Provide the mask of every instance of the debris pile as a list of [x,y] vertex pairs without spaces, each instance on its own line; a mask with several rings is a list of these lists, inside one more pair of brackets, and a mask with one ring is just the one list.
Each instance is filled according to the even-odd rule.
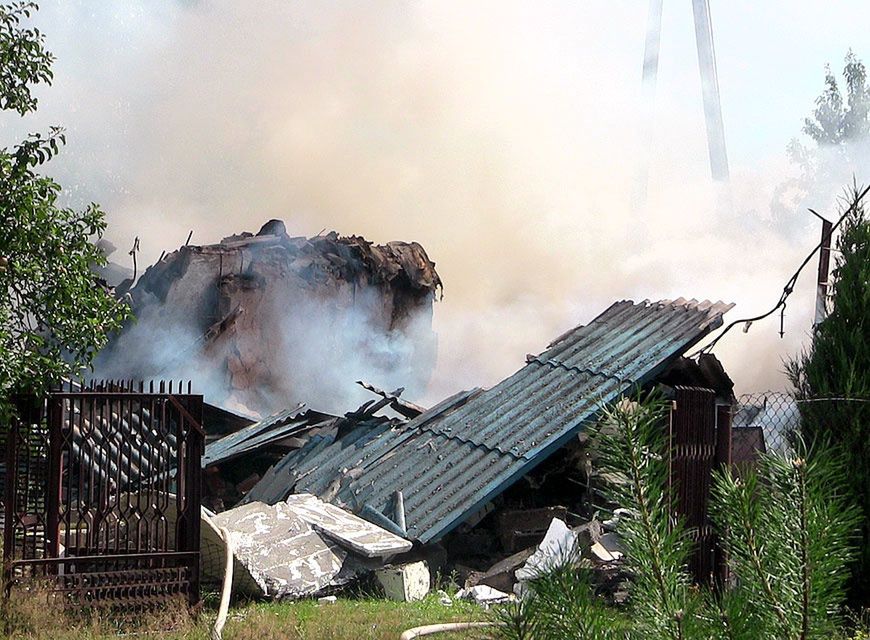
[[[616,521],[598,522],[595,513],[618,505],[603,505],[599,489],[606,480],[599,472],[595,446],[583,428],[596,420],[603,405],[639,386],[667,391],[686,385],[708,387],[727,403],[734,387],[715,357],[707,355],[695,363],[681,355],[719,325],[730,304],[678,300],[654,303],[617,302],[591,322],[559,337],[543,354],[526,357],[526,366],[493,388],[462,391],[426,410],[400,399],[401,389],[388,393],[370,385],[360,384],[379,397],[342,416],[291,411],[244,428],[209,445],[203,463],[221,477],[231,473],[226,464],[246,472],[256,461],[258,478],[237,486],[238,510],[269,505],[305,505],[313,496],[350,516],[365,520],[382,531],[414,543],[413,548],[392,559],[393,567],[381,567],[377,579],[397,597],[413,599],[423,581],[423,566],[444,575],[456,572],[469,597],[487,603],[522,592],[524,583],[572,550],[596,571],[595,581],[605,596],[618,603],[626,597],[620,545],[613,531]],[[376,413],[388,406],[401,417],[385,417]],[[321,575],[325,576],[335,569],[329,562]],[[358,554],[346,540],[342,548]]]
[[[344,414],[319,406],[317,410],[286,400],[263,420],[212,405],[206,408],[201,553],[203,579],[220,583],[227,562],[233,569],[233,592],[261,598],[321,597],[366,575],[377,581],[389,598],[415,600],[429,592],[433,574],[460,576],[463,596],[486,605],[523,595],[528,582],[560,561],[578,561],[595,570],[597,587],[615,603],[627,597],[617,528],[620,510],[602,500],[601,484],[612,481],[599,470],[595,437],[584,429],[598,420],[604,406],[640,389],[657,390],[672,397],[672,462],[691,480],[680,487],[701,487],[713,468],[714,453],[731,450],[730,417],[734,386],[715,357],[706,353],[693,362],[682,355],[718,326],[730,304],[679,300],[650,303],[617,302],[589,323],[559,336],[542,354],[527,356],[525,366],[492,388],[461,391],[428,409],[402,399],[403,387],[388,392],[365,382],[349,383],[369,400]],[[141,306],[151,297],[162,301],[154,313],[182,307],[202,322],[210,295],[227,315],[207,330],[200,354],[223,354],[218,367],[233,389],[273,393],[272,379],[255,368],[288,354],[265,333],[278,308],[275,296],[314,286],[324,276],[343,294],[379,286],[383,328],[394,330],[413,306],[431,299],[439,282],[421,248],[386,250],[355,239],[293,239],[271,222],[256,236],[232,237],[213,247],[184,248],[152,269],[130,293]],[[135,482],[171,478],[146,463],[125,465],[141,477],[118,476],[122,512],[144,513],[169,500],[168,488],[159,496],[131,492]],[[125,435],[136,439],[128,424],[114,417],[91,424],[82,416],[78,425],[123,455]],[[231,359],[255,358],[245,377],[237,377]],[[238,248],[243,265],[223,272],[224,259]],[[190,523],[169,512],[165,524],[176,530]],[[255,309],[259,320],[243,331],[247,309]],[[694,512],[695,532],[704,531],[703,510]],[[676,439],[686,431],[705,436],[691,441]],[[613,510],[614,517],[599,523],[598,513]],[[214,291],[200,290],[216,274]],[[407,278],[402,293],[390,287]],[[336,270],[323,273],[323,259]],[[70,437],[81,446],[82,432]],[[139,324],[124,334],[131,340]],[[342,254],[368,265],[363,269]],[[167,448],[182,447],[168,438]]]
[[[364,571],[410,549],[412,543],[309,495],[294,495],[291,500],[274,505],[252,502],[206,518],[203,530],[203,578],[219,583],[222,578],[225,544],[217,530],[223,528],[229,532],[234,558],[233,591],[250,597],[295,598],[318,594],[328,588],[345,584]],[[376,565],[366,562],[376,558]]]
[[99,373],[110,378],[193,377],[195,386],[206,391],[211,403],[250,414],[267,415],[303,399],[323,409],[339,409],[363,394],[351,382],[364,374],[378,373],[380,383],[424,387],[435,361],[435,337],[431,329],[432,304],[442,284],[433,264],[420,244],[399,242],[376,245],[358,236],[340,237],[334,232],[310,238],[288,236],[283,221],[271,220],[255,235],[248,232],[224,238],[220,243],[201,246],[185,245],[149,267],[133,287],[130,279],[118,286],[116,292],[129,298],[135,317],[96,362]]
[[[536,487],[552,478],[558,491],[569,493],[570,482],[584,488],[588,481],[582,447],[574,447],[585,426],[596,419],[602,406],[639,385],[650,385],[693,345],[718,325],[729,305],[680,300],[655,303],[617,302],[589,324],[564,335],[541,355],[530,357],[524,367],[491,389],[460,392],[402,424],[387,422],[361,425],[312,437],[305,446],[289,452],[250,490],[249,499],[275,504],[295,492],[308,492],[360,515],[365,510],[398,526],[397,493],[402,492],[407,535],[423,544],[441,541],[450,533],[479,525],[498,507],[512,508],[503,502],[507,490],[522,491],[520,508],[556,505],[551,492],[546,504],[534,504]],[[526,533],[525,541],[543,532],[549,521]],[[558,480],[560,469],[574,474],[565,482]],[[491,516],[486,523],[487,529],[494,526]],[[499,537],[487,535],[491,545]],[[515,543],[523,544],[522,534]]]
[[[402,388],[388,394],[362,381],[357,384],[382,397],[377,401],[371,400],[364,403],[356,410],[341,416],[337,416],[307,409],[303,405],[283,410],[256,422],[236,416],[237,430],[207,444],[202,460],[204,472],[204,488],[203,505],[216,512],[221,512],[241,502],[262,501],[272,505],[291,496],[284,486],[284,479],[276,475],[275,470],[288,453],[297,450],[311,442],[339,438],[349,431],[357,429],[371,429],[383,426],[392,427],[403,423],[403,418],[391,418],[376,414],[387,406],[397,413],[408,416],[418,415],[424,409],[399,398]],[[280,498],[264,500],[262,496],[280,494]],[[207,433],[212,433],[212,427],[206,424]],[[221,417],[233,414],[224,411]],[[223,424],[230,422],[223,417]]]

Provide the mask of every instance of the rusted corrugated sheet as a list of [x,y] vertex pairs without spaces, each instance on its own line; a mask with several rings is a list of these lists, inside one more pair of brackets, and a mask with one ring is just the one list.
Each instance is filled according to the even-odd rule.
[[695,546],[689,562],[689,570],[698,582],[707,583],[712,575],[715,567],[715,539],[708,513],[708,505],[717,444],[717,409],[715,403],[715,392],[710,389],[677,386],[674,407],[671,416],[671,470],[670,479],[675,511],[683,518],[688,533]]
[[644,384],[721,323],[723,314],[733,305],[681,300],[652,303],[617,302],[588,324],[561,335],[542,355],[528,359],[527,365],[491,389],[450,399],[401,427],[360,429],[337,441],[315,439],[302,450],[289,454],[273,471],[270,481],[274,494],[264,499],[281,500],[280,492],[307,492],[357,512],[367,505],[392,518],[395,491],[403,492],[408,537],[425,542],[437,540],[474,514],[572,438],[585,424],[594,419],[601,407],[638,384]]

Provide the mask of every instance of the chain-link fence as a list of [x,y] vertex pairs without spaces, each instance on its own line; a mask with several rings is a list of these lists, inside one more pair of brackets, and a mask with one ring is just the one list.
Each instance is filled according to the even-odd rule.
[[816,420],[833,422],[842,419],[849,419],[854,415],[855,402],[870,409],[870,399],[839,397],[830,397],[799,400],[784,392],[769,391],[739,396],[732,423],[732,463],[738,467],[752,464],[757,458],[759,452],[784,453],[789,449],[792,435],[800,428],[802,416],[812,414]]
[[743,395],[739,397],[732,424],[732,462],[737,464],[755,459],[756,452],[784,452],[788,446],[790,434],[800,427],[800,411],[798,403],[791,395],[781,392],[763,392]]

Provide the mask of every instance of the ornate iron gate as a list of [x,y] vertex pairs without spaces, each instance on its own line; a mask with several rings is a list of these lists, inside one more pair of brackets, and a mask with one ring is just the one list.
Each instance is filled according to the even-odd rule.
[[201,427],[202,396],[181,393],[181,385],[160,383],[157,389],[125,382],[92,384],[88,388],[53,391],[41,400],[24,399],[18,403],[18,416],[6,432],[6,469],[4,503],[4,565],[7,589],[30,578],[46,579],[66,605],[117,604],[139,608],[181,595],[194,605],[199,599],[199,541],[201,487],[200,462],[204,439]]

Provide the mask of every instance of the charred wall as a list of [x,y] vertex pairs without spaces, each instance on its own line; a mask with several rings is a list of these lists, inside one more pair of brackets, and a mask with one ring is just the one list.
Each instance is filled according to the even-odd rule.
[[340,237],[335,232],[310,238],[288,236],[281,221],[270,221],[256,235],[247,233],[231,236],[214,245],[180,247],[149,268],[127,294],[135,316],[100,357],[97,364],[100,375],[129,378],[174,377],[193,378],[211,401],[263,415],[301,401],[325,410],[342,411],[366,394],[352,383],[362,376],[384,387],[405,386],[411,391],[424,388],[435,362],[435,336],[431,329],[432,305],[442,284],[433,264],[420,244],[400,242],[377,245],[357,236]]

